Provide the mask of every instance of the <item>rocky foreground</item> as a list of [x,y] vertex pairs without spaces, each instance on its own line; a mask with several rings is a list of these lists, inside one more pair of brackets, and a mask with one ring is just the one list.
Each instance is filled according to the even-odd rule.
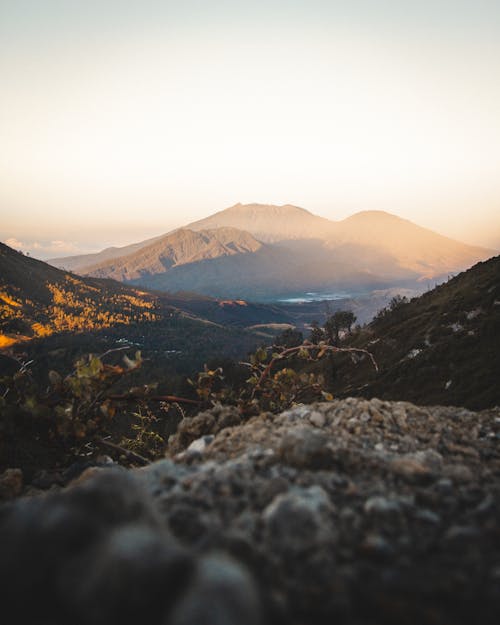
[[218,408],[183,421],[170,443],[169,458],[133,472],[118,468],[89,469],[64,490],[18,499],[0,509],[0,592],[5,623],[93,625],[230,625],[339,623],[352,625],[411,624],[419,625],[496,624],[500,623],[500,408],[476,413],[452,407],[417,407],[409,403],[351,399],[295,408],[280,415],[264,414],[242,423],[234,408]]

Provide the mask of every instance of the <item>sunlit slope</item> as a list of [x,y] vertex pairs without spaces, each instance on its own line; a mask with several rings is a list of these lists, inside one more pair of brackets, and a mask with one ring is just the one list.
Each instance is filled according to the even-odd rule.
[[153,238],[126,246],[116,247],[109,247],[97,253],[77,255],[77,256],[60,257],[48,260],[47,262],[56,267],[70,271],[77,271],[83,267],[94,265],[127,255],[132,254],[140,249],[153,243],[161,237],[155,237]]
[[330,220],[315,215],[305,209],[291,205],[280,206],[254,203],[255,204],[237,204],[203,219],[192,223],[187,226],[193,230],[200,230],[224,227],[232,227],[249,232],[259,240],[270,243],[286,240],[315,239],[322,239],[335,231],[336,223]]
[[0,243],[0,348],[25,339],[48,336],[58,332],[69,331],[74,332],[100,329],[119,324],[128,324],[158,320],[161,315],[158,299],[154,296],[118,283],[87,278],[83,279],[21,254]]
[[337,223],[335,233],[327,239],[327,247],[346,257],[349,247],[365,257],[367,266],[373,267],[373,260],[376,255],[384,254],[386,258],[399,267],[415,272],[422,279],[430,279],[465,269],[480,261],[492,256],[495,252],[480,247],[468,245],[444,236],[406,220],[383,211],[363,211]]
[[314,215],[305,209],[290,205],[238,204],[156,239],[139,243],[122,251],[133,250],[117,258],[105,259],[96,264],[96,256],[62,259],[78,265],[77,270],[81,274],[115,279],[162,290],[191,290],[218,297],[250,298],[271,297],[293,292],[342,288],[353,291],[363,288],[406,286],[419,281],[441,280],[493,255],[493,251],[461,243],[383,211],[364,211],[337,222]]
[[[241,254],[257,252],[263,245],[251,235],[233,228],[219,228],[214,230],[196,232],[189,229],[180,229],[129,255],[85,268],[83,273],[97,277],[111,278],[122,281],[137,280],[144,277],[163,273],[174,267],[206,260]],[[184,288],[192,290],[192,285],[188,285]]]
[[241,300],[220,300],[190,292],[172,294],[163,292],[152,293],[112,280],[78,276],[55,268],[45,263],[23,255],[0,243],[0,347],[5,347],[24,340],[43,337],[62,332],[96,331],[119,325],[137,325],[144,334],[143,322],[153,322],[157,332],[159,325],[171,327],[182,333],[193,324],[213,326],[215,335],[228,325],[243,328],[259,323],[289,322],[287,313],[270,306],[254,304]]

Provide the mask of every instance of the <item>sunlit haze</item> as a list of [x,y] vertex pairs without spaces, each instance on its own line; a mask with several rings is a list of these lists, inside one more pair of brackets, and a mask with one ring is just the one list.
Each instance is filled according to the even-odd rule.
[[382,209],[463,241],[500,249],[500,4],[497,0],[388,1],[282,0],[227,1],[113,0],[0,0],[0,239],[43,258],[128,243],[159,234],[239,202],[294,203],[326,218],[341,219],[359,210]]

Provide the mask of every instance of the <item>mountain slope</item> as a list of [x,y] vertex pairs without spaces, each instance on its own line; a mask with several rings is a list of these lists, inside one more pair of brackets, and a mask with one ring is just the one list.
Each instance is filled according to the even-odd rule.
[[500,404],[500,329],[500,255],[472,268],[408,303],[397,305],[381,314],[369,325],[353,337],[349,344],[367,349],[373,353],[380,367],[380,373],[374,373],[367,362],[360,362],[357,367],[339,365],[333,387],[337,393],[413,401],[418,403],[456,405],[479,409]]
[[108,261],[131,254],[147,246],[152,244],[165,235],[160,236],[133,244],[120,247],[113,247],[107,248],[97,253],[77,255],[77,256],[60,257],[46,260],[48,263],[58,268],[69,271],[74,271],[78,272],[81,268],[92,265],[96,265]]
[[80,278],[55,268],[43,262],[25,256],[0,243],[0,347],[4,347],[22,340],[46,336],[63,331],[79,331],[100,329],[116,325],[159,320],[163,314],[157,297],[115,282]]
[[[192,293],[179,293],[174,296],[164,293],[150,293],[110,280],[76,276],[24,255],[0,243],[0,348],[35,338],[43,338],[63,332],[86,332],[121,326],[136,326],[141,329],[145,323],[177,325],[179,335],[189,319],[189,331],[193,333],[193,325],[221,324],[243,328],[260,323],[286,323],[292,321],[287,313],[271,306],[251,304],[241,300],[222,301]],[[143,334],[147,331],[143,329],[137,332]],[[157,335],[158,347],[161,342]]]
[[381,276],[367,269],[362,271],[355,265],[336,261],[331,255],[323,253],[320,248],[312,259],[306,254],[292,253],[287,249],[266,244],[254,253],[245,253],[219,257],[181,265],[173,267],[168,271],[154,275],[144,275],[129,283],[161,291],[174,291],[188,289],[201,293],[218,297],[235,298],[241,297],[256,301],[274,299],[305,291],[346,290],[364,291],[370,288],[382,288],[388,284],[387,276]]
[[254,204],[238,204],[188,226],[192,229],[230,226],[247,231],[261,241],[280,244],[296,252],[301,252],[295,242],[314,240],[316,253],[325,248],[330,251],[336,262],[353,265],[362,271],[371,271],[392,280],[402,270],[407,270],[407,279],[413,273],[423,279],[430,279],[467,268],[475,263],[492,255],[493,251],[453,240],[384,211],[361,211],[341,221],[337,222],[314,215],[305,209],[290,205],[278,206]]
[[[122,281],[136,280],[151,275],[161,274],[176,266],[209,259],[255,252],[261,248],[262,244],[247,233],[231,228],[221,228],[214,230],[204,230],[197,232],[187,229],[180,229],[171,234],[165,235],[151,244],[129,255],[88,267],[83,271],[87,275],[110,278]],[[187,285],[186,289],[193,290],[192,285]]]
[[383,211],[364,211],[338,222],[316,216],[304,209],[290,205],[278,206],[255,204],[238,204],[153,241],[137,244],[131,254],[82,267],[83,257],[79,257],[78,272],[88,275],[113,278],[162,290],[192,290],[218,297],[272,298],[286,294],[322,289],[347,288],[354,291],[362,287],[373,288],[399,286],[406,287],[417,281],[442,279],[492,255],[492,251],[458,242]]
[[[280,206],[259,204],[238,204],[220,211],[208,217],[186,225],[183,229],[188,229],[193,231],[210,230],[221,228],[234,228],[250,233],[260,241],[265,242],[274,242],[284,240],[322,238],[335,227],[335,222],[312,214],[305,209],[289,205]],[[82,255],[51,259],[47,262],[57,267],[79,272],[112,260],[130,255],[143,249],[162,239],[175,234],[178,230],[174,230],[163,235],[123,247],[112,247],[95,254]]]
[[226,227],[232,227],[249,232],[260,241],[269,243],[286,240],[303,239],[322,239],[331,232],[335,231],[335,222],[315,215],[305,209],[291,205],[280,206],[263,204],[236,204],[236,205],[218,212],[204,219],[191,223],[187,227],[193,230],[199,230]]
[[[412,222],[383,211],[363,211],[337,223],[334,235],[328,239],[327,246],[339,253],[345,253],[350,246],[358,252],[364,249],[365,255],[371,250],[385,254],[396,262],[398,266],[415,272],[423,279],[430,279],[467,268],[473,264],[492,255],[493,251],[459,242],[417,225]],[[371,258],[367,258],[372,266]]]

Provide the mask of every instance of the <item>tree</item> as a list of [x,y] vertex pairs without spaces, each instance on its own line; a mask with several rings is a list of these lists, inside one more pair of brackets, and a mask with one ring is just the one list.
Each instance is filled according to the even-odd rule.
[[317,321],[313,321],[311,324],[310,336],[309,339],[313,344],[317,344],[323,340],[325,340],[325,333]]
[[344,324],[344,328],[347,329],[348,333],[351,334],[352,332],[352,327],[356,321],[357,319],[356,315],[351,311],[342,311]]
[[336,312],[328,318],[324,325],[325,334],[328,341],[333,345],[338,346],[340,338],[339,337],[341,330],[346,330],[351,334],[351,328],[356,320],[356,317],[352,311],[341,311]]
[[294,328],[288,328],[278,335],[277,336],[274,343],[277,345],[287,348],[295,347],[303,343],[303,334],[298,330]]
[[409,303],[409,299],[405,296],[400,296],[402,295],[398,294],[392,298],[387,306],[378,311],[374,318],[374,321],[379,321],[383,319],[388,315],[393,312],[399,310]]

